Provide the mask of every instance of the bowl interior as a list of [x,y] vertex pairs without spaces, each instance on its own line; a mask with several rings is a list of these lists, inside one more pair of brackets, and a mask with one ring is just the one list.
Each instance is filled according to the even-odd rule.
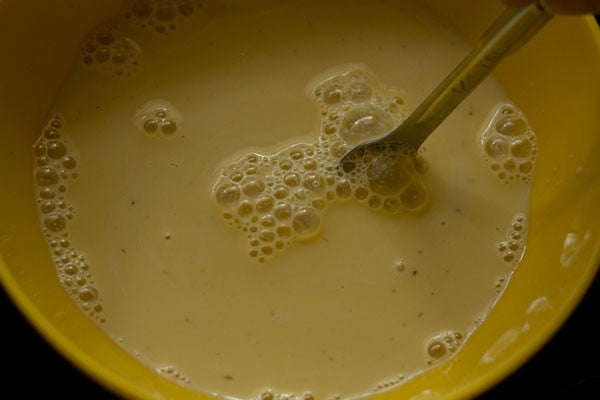
[[[520,51],[504,61],[495,74],[509,96],[524,112],[538,134],[538,158],[532,194],[529,237],[524,259],[514,274],[505,293],[485,322],[476,332],[457,356],[395,391],[377,396],[403,399],[430,392],[436,398],[458,398],[471,397],[495,384],[533,355],[563,323],[586,291],[598,268],[600,249],[600,187],[597,183],[600,159],[593,156],[600,152],[600,121],[596,113],[600,107],[600,32],[592,17],[557,17]],[[59,0],[50,2],[10,1],[0,2],[0,53],[9,54],[0,65],[0,113],[2,117],[0,156],[4,196],[0,214],[0,278],[6,290],[35,327],[66,357],[102,384],[120,394],[138,398],[200,398],[204,397],[168,381],[142,365],[119,347],[77,308],[58,281],[41,232],[33,200],[32,161],[31,146],[37,136],[52,102],[85,34],[94,26],[118,10],[122,1],[73,2]],[[466,40],[473,41],[500,10],[500,2],[427,0]]]

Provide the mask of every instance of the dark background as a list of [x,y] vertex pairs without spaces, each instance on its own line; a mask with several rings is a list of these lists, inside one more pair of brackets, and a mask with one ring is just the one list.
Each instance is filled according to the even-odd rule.
[[[495,387],[480,396],[476,400],[494,400],[519,399],[525,396],[532,399],[559,400],[600,399],[600,331],[596,328],[600,315],[596,307],[600,304],[600,276],[596,276],[591,286],[574,312],[561,328],[545,346],[519,369]],[[117,400],[115,396],[91,380],[63,358],[34,330],[15,307],[4,290],[0,290],[0,342],[3,346],[0,371],[0,388],[3,394],[0,398],[61,398]],[[600,15],[595,18],[600,22]]]

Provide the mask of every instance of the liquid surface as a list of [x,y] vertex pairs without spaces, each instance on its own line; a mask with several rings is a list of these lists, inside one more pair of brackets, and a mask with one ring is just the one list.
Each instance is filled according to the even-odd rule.
[[338,163],[348,146],[385,133],[399,122],[468,51],[467,46],[418,3],[382,1],[320,1],[258,2],[250,8],[242,2],[146,1],[134,1],[121,17],[91,32],[33,151],[35,158],[36,205],[60,281],[77,302],[114,340],[158,373],[200,392],[235,398],[350,398],[390,389],[450,358],[465,344],[502,292],[525,249],[530,184],[534,171],[536,140],[526,120],[493,79],[486,80],[432,135],[418,155],[394,147],[358,160],[349,167]]

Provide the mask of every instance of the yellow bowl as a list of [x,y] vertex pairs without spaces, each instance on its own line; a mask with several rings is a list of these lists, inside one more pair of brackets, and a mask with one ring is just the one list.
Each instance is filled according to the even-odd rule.
[[[586,17],[557,17],[520,51],[502,63],[495,74],[510,97],[519,105],[539,134],[538,162],[532,195],[530,236],[524,260],[515,273],[505,293],[485,322],[469,340],[462,351],[450,361],[391,392],[377,395],[382,398],[403,399],[427,393],[435,398],[461,399],[474,397],[501,381],[539,350],[560,327],[578,304],[596,274],[600,258],[600,189],[598,182],[600,167],[600,117],[600,33],[594,18]],[[105,335],[74,303],[59,283],[42,234],[33,200],[32,158],[31,147],[81,41],[90,28],[115,12],[121,4],[120,0],[76,2],[66,0],[44,1],[0,0],[0,114],[1,126],[0,167],[3,193],[0,214],[0,277],[6,291],[37,331],[67,359],[105,387],[124,397],[146,399],[197,399],[205,397],[168,381],[142,365]],[[431,5],[440,11],[467,40],[473,41],[501,8],[501,2],[430,0]]]

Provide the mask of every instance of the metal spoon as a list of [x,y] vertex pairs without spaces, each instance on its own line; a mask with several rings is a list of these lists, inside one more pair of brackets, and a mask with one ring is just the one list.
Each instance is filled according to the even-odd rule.
[[408,146],[415,154],[423,143],[438,126],[484,79],[504,57],[520,48],[552,18],[554,14],[541,1],[522,7],[509,7],[496,19],[482,36],[478,43],[468,56],[461,62],[409,116],[405,121],[385,136],[358,145],[346,153],[341,160],[342,167],[363,154],[375,152],[389,144],[398,144]]

